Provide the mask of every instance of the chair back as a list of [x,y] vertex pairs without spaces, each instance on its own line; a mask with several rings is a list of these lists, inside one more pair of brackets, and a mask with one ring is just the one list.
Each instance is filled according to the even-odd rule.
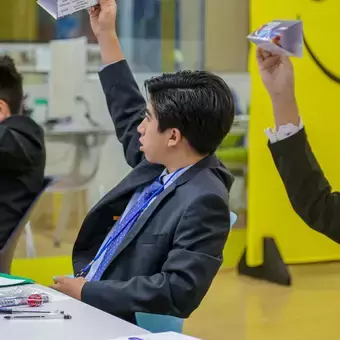
[[183,327],[184,321],[183,319],[167,315],[163,315],[144,313],[139,312],[135,314],[137,323],[138,326],[152,333],[172,332],[181,333],[183,332]]
[[27,210],[25,214],[22,218],[17,226],[12,233],[4,246],[0,251],[0,273],[10,274],[11,266],[15,250],[19,239],[21,235],[24,230],[25,226],[29,220],[30,215],[35,206],[42,195],[48,188],[56,183],[58,179],[51,177],[45,177],[42,190],[41,191]]
[[231,230],[233,226],[236,222],[238,218],[238,217],[234,212],[230,212],[230,228]]

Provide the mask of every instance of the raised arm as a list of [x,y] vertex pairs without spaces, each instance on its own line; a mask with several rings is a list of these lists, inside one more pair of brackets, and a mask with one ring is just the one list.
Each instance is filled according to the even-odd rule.
[[136,167],[144,158],[144,154],[140,151],[139,134],[136,129],[140,123],[145,112],[146,103],[128,65],[123,55],[116,32],[116,20],[117,6],[115,0],[100,0],[98,6],[94,7],[90,10],[90,18],[91,26],[99,44],[103,64],[103,68],[99,74],[109,111],[114,124],[118,140],[122,143],[126,160],[131,167]]
[[340,243],[340,192],[332,192],[332,189],[317,161],[308,142],[305,130],[303,129],[289,138],[270,145],[270,149],[276,166],[283,182],[292,206],[296,212],[309,227],[325,235],[336,242]]
[[257,56],[262,79],[272,100],[276,129],[268,132],[270,138],[269,145],[275,164],[283,182],[292,206],[296,212],[308,226],[340,244],[340,192],[333,192],[331,187],[317,161],[308,142],[306,133],[301,123],[297,104],[294,92],[294,77],[293,66],[287,57],[274,56],[259,49]]

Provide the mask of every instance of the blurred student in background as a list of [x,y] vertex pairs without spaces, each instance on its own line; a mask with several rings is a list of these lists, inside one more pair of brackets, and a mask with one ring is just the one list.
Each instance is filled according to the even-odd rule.
[[22,77],[17,71],[12,59],[6,56],[0,58],[0,251],[4,246],[8,239],[36,197],[42,189],[44,180],[45,156],[44,136],[42,128],[38,125],[30,118],[22,114],[23,110],[23,82]]
[[278,56],[262,50],[258,48],[257,57],[260,73],[264,84],[271,98],[275,120],[276,129],[268,129],[266,132],[269,139],[269,145],[275,164],[284,184],[291,203],[294,209],[307,225],[340,244],[340,192],[334,192],[324,175],[312,151],[308,141],[306,132],[299,114],[295,93],[294,72],[292,63],[288,57]]

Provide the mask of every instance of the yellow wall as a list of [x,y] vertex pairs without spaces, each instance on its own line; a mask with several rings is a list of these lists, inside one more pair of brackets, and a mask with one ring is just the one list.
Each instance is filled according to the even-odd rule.
[[171,72],[175,70],[175,53],[174,55],[175,47],[175,14],[176,14],[175,10],[176,6],[175,5],[175,1],[161,0],[161,8],[160,12],[161,18],[161,32],[162,70],[164,72]]
[[31,40],[35,39],[36,35],[36,25],[37,9],[37,5],[35,0],[12,0],[8,1],[3,0],[1,1],[0,22],[0,40]]
[[[273,118],[270,100],[261,82],[256,63],[255,48],[252,48],[250,58],[251,88],[251,114],[249,141],[248,227],[247,233],[248,259],[248,265],[257,265],[262,263],[262,241],[264,236],[270,236],[275,237],[286,263],[294,263],[324,261],[340,259],[340,246],[307,227],[294,212],[288,200],[284,187],[274,166],[267,144],[267,139],[264,133],[264,129],[273,125]],[[304,49],[304,55],[302,59],[293,58],[296,76],[296,88],[298,104],[314,151],[326,175],[332,184],[334,189],[340,189],[340,161],[337,150],[340,121],[338,100],[340,84],[334,82],[324,75]],[[275,7],[272,0],[251,0],[251,14],[252,30],[274,19],[294,19],[299,13],[302,17],[306,36],[318,56],[333,72],[340,74],[339,59],[340,45],[336,43],[338,36],[338,14],[340,10],[340,2],[336,0],[321,2],[306,0],[283,0],[275,2]]]
[[47,286],[51,285],[53,282],[53,277],[58,276],[62,276],[72,274],[73,272],[71,260],[71,257],[67,256],[63,257],[51,257],[31,259],[15,259],[12,264],[11,274],[14,275],[30,278],[34,280],[38,283]]

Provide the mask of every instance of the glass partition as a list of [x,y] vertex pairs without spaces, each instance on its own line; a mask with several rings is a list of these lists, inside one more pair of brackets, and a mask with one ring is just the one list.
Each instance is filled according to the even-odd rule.
[[[231,134],[222,144],[218,152],[219,157],[236,178],[231,194],[231,209],[238,214],[239,220],[236,226],[246,226],[246,189],[248,109],[249,97],[249,81],[247,71],[247,59],[248,45],[246,37],[248,30],[248,0],[117,0],[118,8],[117,29],[123,50],[135,76],[138,85],[142,88],[144,80],[165,71],[174,71],[180,69],[206,69],[221,75],[232,88],[237,99],[238,115]],[[88,78],[81,95],[87,102],[78,103],[76,112],[71,113],[75,123],[87,124],[89,119],[83,119],[90,109],[92,119],[102,126],[113,127],[110,118],[97,74],[102,64],[98,46],[90,28],[87,11],[82,11],[56,21],[36,4],[36,0],[11,0],[3,3],[0,15],[0,54],[9,54],[14,58],[18,68],[24,75],[24,87],[27,107],[32,111],[32,118],[41,117],[54,118],[49,116],[49,91],[48,83],[51,65],[50,40],[66,39],[86,36],[87,40],[87,66]],[[87,160],[99,171],[92,181],[71,199],[60,193],[50,193],[40,202],[31,219],[31,223],[37,256],[69,255],[83,219],[89,209],[129,171],[121,152],[121,147],[115,137],[110,137],[109,141],[101,146],[99,155],[94,147]],[[46,133],[47,159],[46,175],[65,175],[76,165],[78,148],[65,138],[61,144]],[[30,256],[33,252],[25,246],[26,239],[24,234],[17,249],[16,257]],[[81,168],[87,170],[91,167],[86,164]],[[77,204],[71,207],[68,199]],[[68,214],[62,213],[69,206]],[[61,216],[65,223],[59,222]]]
[[[150,72],[173,71],[182,67],[185,62],[187,67],[204,68],[204,62],[204,19],[205,0],[117,0],[118,8],[118,16],[117,29],[126,58],[135,72]],[[63,39],[86,36],[89,44],[97,44],[89,24],[87,11],[82,11],[55,21],[46,11],[38,7],[35,0],[13,0],[5,4],[4,9],[0,15],[0,42],[20,43],[25,42],[45,44],[54,39]]]

